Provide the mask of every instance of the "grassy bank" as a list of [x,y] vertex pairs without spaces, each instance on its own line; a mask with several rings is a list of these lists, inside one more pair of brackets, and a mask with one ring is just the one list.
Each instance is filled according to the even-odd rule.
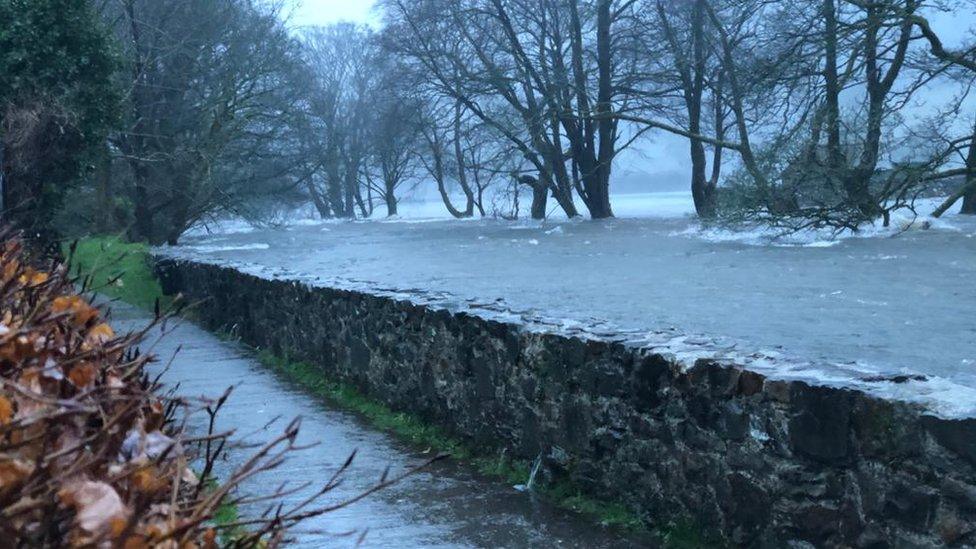
[[153,272],[148,245],[139,243],[130,243],[117,236],[86,237],[74,243],[65,244],[63,252],[68,259],[71,273],[80,275],[79,282],[85,283],[88,289],[145,309],[152,309],[158,299],[164,307],[171,301],[163,293],[160,285]]
[[[320,368],[310,364],[294,361],[263,351],[258,354],[259,361],[285,379],[301,387],[304,391],[333,405],[361,416],[372,426],[389,433],[421,450],[448,454],[481,472],[509,485],[526,484],[532,464],[523,460],[513,460],[504,454],[488,455],[415,415],[396,411],[362,393],[351,385],[325,378]],[[77,269],[92,280],[91,286],[106,294],[137,306],[151,309],[157,299],[167,302],[150,264],[149,248],[145,245],[127,243],[115,237],[88,238],[79,242],[72,261],[72,273]],[[646,522],[620,503],[599,500],[586,496],[575,486],[566,481],[548,486],[536,486],[535,491],[554,504],[579,513],[600,524],[630,532],[648,532]],[[666,547],[683,548],[715,546],[700,535],[700,529],[684,523],[653,529]]]

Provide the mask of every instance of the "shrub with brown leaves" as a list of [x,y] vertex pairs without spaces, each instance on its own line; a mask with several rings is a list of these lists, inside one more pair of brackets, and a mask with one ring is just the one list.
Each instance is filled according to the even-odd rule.
[[[233,489],[248,478],[278,466],[293,449],[298,423],[289,424],[280,437],[252,451],[252,457],[221,484],[200,481],[191,466],[208,479],[215,461],[227,448],[228,434],[209,433],[190,439],[174,417],[204,410],[212,419],[228,394],[211,403],[190,403],[164,394],[159,385],[144,373],[148,359],[133,347],[146,332],[118,336],[106,320],[106,314],[77,293],[64,267],[54,262],[42,272],[25,263],[20,241],[0,233],[0,546],[213,547],[219,544],[249,547],[280,545],[288,529],[306,519],[344,506],[343,502],[316,508],[307,500],[290,512],[277,503],[284,491],[247,500],[269,502],[268,511],[234,524],[214,524],[212,519],[218,507],[235,497]],[[339,472],[315,493],[314,500],[328,493],[343,471]],[[398,480],[383,478],[370,493]]]

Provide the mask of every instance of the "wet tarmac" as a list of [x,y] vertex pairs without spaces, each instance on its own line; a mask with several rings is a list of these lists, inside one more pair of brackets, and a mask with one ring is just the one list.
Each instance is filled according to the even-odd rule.
[[[285,481],[292,486],[312,482],[308,487],[285,498],[284,504],[299,502],[321,487],[355,450],[357,455],[342,484],[324,500],[331,504],[351,498],[377,482],[388,467],[393,475],[425,462],[430,456],[370,427],[353,414],[333,409],[265,369],[243,346],[220,339],[189,322],[181,321],[167,327],[166,337],[160,338],[158,329],[143,346],[161,359],[152,368],[169,388],[177,385],[179,395],[217,397],[229,386],[236,387],[218,419],[217,431],[232,429],[252,444],[276,438],[293,417],[303,418],[298,443],[313,446],[295,454],[283,466],[244,485],[244,493],[266,493]],[[531,493],[521,492],[495,479],[484,478],[467,467],[450,461],[439,463],[358,503],[309,521],[296,532],[295,547],[354,547],[364,531],[363,547],[565,547],[614,548],[649,546],[650,540],[628,538],[573,513],[552,506]],[[113,304],[113,323],[121,330],[137,329],[147,324],[149,314],[122,304]],[[227,461],[220,464],[218,473],[227,473],[249,456],[246,450],[232,452]],[[205,415],[199,415],[190,426],[197,433],[206,432]]]

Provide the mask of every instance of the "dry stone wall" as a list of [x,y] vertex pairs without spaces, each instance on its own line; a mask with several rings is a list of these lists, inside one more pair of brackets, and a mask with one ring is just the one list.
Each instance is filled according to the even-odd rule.
[[879,399],[856,391],[774,380],[748,370],[701,361],[688,368],[668,356],[613,343],[531,331],[522,326],[365,293],[259,278],[225,266],[161,259],[157,269],[168,293],[181,292],[197,305],[198,316],[209,328],[230,330],[251,345],[317,365],[327,377],[344,380],[393,408],[413,412],[482,448],[531,460],[542,454],[547,477],[569,479],[591,495],[623,502],[650,521],[685,520],[719,532],[735,545],[763,547],[847,546],[880,547],[976,546],[976,420],[943,420],[907,404]]

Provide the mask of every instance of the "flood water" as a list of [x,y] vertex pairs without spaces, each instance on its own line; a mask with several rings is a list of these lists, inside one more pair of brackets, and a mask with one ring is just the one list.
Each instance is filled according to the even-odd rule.
[[[304,394],[301,389],[276,377],[252,358],[244,347],[220,339],[185,321],[168,326],[165,337],[150,336],[143,347],[161,359],[150,370],[164,373],[162,380],[169,388],[179,385],[178,394],[188,397],[219,397],[227,386],[236,388],[218,418],[217,431],[232,429],[248,443],[261,443],[277,437],[292,418],[302,417],[298,445],[315,445],[294,455],[281,467],[243,485],[244,493],[266,494],[285,481],[291,486],[310,481],[312,485],[283,499],[285,506],[299,502],[320,488],[355,450],[356,457],[342,484],[323,501],[332,504],[351,498],[377,482],[388,466],[393,475],[423,463],[430,457],[364,425],[357,417],[332,408]],[[356,504],[312,520],[296,532],[298,540],[294,547],[353,547],[365,530],[364,548],[455,547],[636,547],[649,545],[649,540],[621,536],[574,514],[556,508],[496,480],[484,478],[451,461],[439,463]],[[121,304],[114,304],[112,322],[121,331],[141,328],[149,321],[146,313]],[[232,451],[216,473],[226,475],[250,455],[248,451]],[[197,433],[206,433],[205,415],[198,415],[190,428]]]
[[[899,396],[913,392],[946,415],[976,415],[976,220],[955,216],[936,228],[907,230],[832,241],[816,235],[807,239],[766,241],[757,237],[702,231],[694,220],[682,214],[673,194],[632,204],[622,200],[618,209],[634,216],[604,221],[551,221],[544,224],[495,220],[436,220],[406,219],[396,222],[306,223],[278,229],[236,230],[188,236],[181,247],[164,251],[204,261],[235,264],[257,273],[282,273],[316,284],[393,289],[418,295],[437,293],[442,301],[490,304],[567,324],[594,325],[621,331],[675,329],[685,333],[724,338],[745,356],[757,350],[809,361],[804,375],[833,383],[902,374],[928,375],[925,387],[915,382],[876,389]],[[665,211],[663,216],[637,216],[642,211]]]

